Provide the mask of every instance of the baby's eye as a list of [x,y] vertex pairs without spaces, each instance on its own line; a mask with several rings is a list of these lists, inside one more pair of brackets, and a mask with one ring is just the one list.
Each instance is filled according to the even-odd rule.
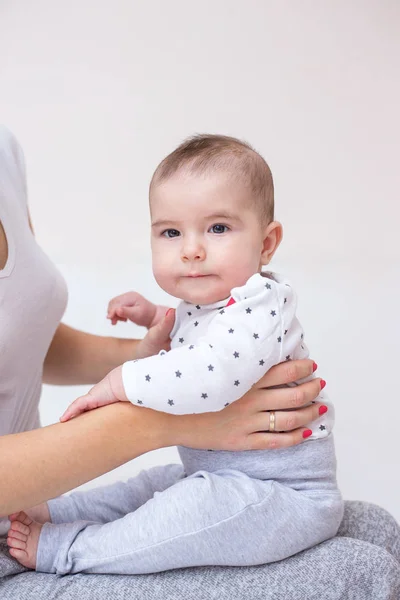
[[214,233],[219,234],[224,233],[230,229],[225,225],[221,224],[214,224],[210,229],[211,232]]
[[180,233],[178,230],[174,229],[168,229],[163,232],[162,231],[162,236],[169,238],[179,237]]

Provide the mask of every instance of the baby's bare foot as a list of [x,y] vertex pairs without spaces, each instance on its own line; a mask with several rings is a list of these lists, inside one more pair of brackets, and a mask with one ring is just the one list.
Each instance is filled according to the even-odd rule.
[[7,543],[10,549],[10,553],[19,563],[28,568],[32,569],[36,569],[36,560],[39,537],[43,525],[36,522],[24,512],[21,512],[10,515],[11,526],[8,533]]
[[42,503],[37,505],[25,511],[27,515],[37,522],[42,524],[47,522],[51,522],[51,520],[47,502]]

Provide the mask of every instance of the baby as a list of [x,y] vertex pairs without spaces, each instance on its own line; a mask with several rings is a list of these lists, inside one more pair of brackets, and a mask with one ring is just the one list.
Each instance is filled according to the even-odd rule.
[[[170,351],[126,363],[114,370],[85,395],[73,402],[61,419],[68,420],[84,411],[118,401],[131,401],[134,405],[177,414],[216,411],[239,398],[274,365],[282,361],[309,357],[301,326],[296,316],[296,299],[293,289],[279,274],[262,272],[262,267],[269,264],[282,239],[282,226],[274,220],[274,200],[272,174],[264,159],[247,144],[236,139],[217,135],[200,135],[186,141],[160,163],[150,183],[151,237],[154,275],[159,285],[168,293],[182,300],[176,311]],[[335,536],[342,517],[343,503],[336,481],[336,464],[332,432],[334,413],[332,405],[325,401],[319,408],[320,417],[304,431],[305,443],[285,449],[235,452],[204,451],[178,447],[182,465],[157,466],[125,482],[53,499],[41,507],[40,524],[22,512],[13,515],[8,541],[20,563],[40,571],[61,574],[82,572],[95,573],[142,574],[177,568],[205,565],[255,565],[278,561]],[[163,311],[144,301],[143,310],[148,324],[161,318]],[[279,412],[266,413],[265,430],[279,430]],[[115,311],[110,316],[115,321],[119,317]],[[132,299],[124,294],[126,305]]]

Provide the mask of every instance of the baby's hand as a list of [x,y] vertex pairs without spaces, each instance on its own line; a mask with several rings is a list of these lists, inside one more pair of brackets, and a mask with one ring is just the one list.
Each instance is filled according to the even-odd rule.
[[129,320],[138,325],[149,328],[157,324],[161,318],[166,314],[167,307],[158,306],[152,303],[136,292],[128,292],[112,299],[108,305],[107,318],[111,320],[113,326],[119,321],[125,321]]
[[110,372],[106,377],[93,387],[92,387],[88,393],[83,396],[78,398],[71,404],[60,418],[60,422],[64,422],[84,412],[103,406],[120,401],[124,401],[128,400],[126,396],[122,381],[122,367],[118,367]]

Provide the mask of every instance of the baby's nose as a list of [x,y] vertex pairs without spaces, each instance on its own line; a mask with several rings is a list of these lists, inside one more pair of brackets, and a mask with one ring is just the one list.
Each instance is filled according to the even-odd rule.
[[181,257],[184,262],[193,261],[199,261],[204,260],[206,254],[204,246],[197,242],[193,243],[188,244],[187,242],[183,247]]

